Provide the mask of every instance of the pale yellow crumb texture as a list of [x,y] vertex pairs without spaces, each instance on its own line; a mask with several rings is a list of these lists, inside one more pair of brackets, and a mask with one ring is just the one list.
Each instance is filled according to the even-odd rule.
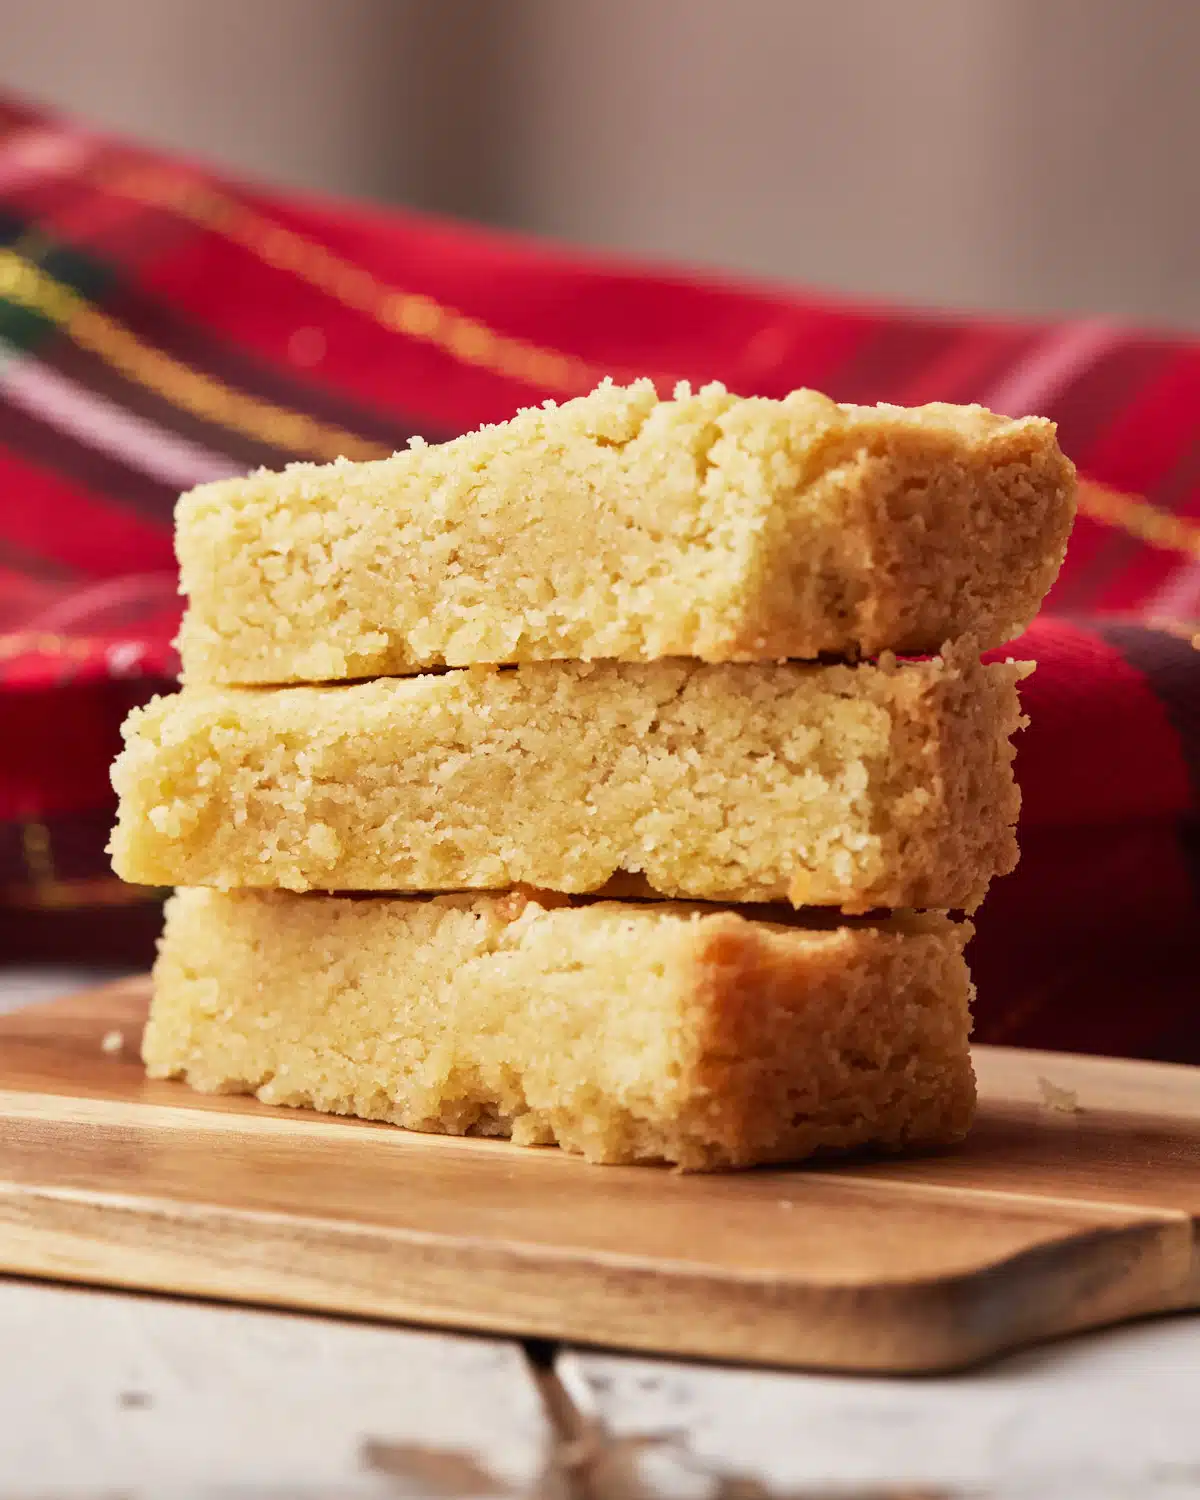
[[660,401],[648,379],[624,388],[607,383],[579,400],[522,411],[514,419],[441,445],[420,445],[380,462],[305,466],[202,486],[180,500],[176,544],[188,606],[180,638],[185,677],[190,682],[264,683],[358,678],[434,667],[554,659],[647,661],[675,655],[722,661],[933,651],[945,640],[971,634],[985,647],[1002,643],[1027,626],[1058,571],[1075,510],[1075,470],[1058,448],[1053,424],[1039,417],[1011,420],[972,406],[849,407],[802,389],[781,400],[736,398],[716,384]]
[[742,1166],[869,1144],[893,1148],[958,1140],[969,1127],[975,1092],[968,1050],[970,985],[961,949],[971,930],[937,915],[897,917],[885,922],[771,923],[712,907],[608,902],[558,904],[521,895],[347,898],[189,889],[170,901],[143,1054],[152,1077],[184,1077],[200,1091],[256,1093],[262,1101],[384,1120],[417,1130],[509,1136],[521,1144],[557,1143],[596,1162],[663,1161],[695,1169]]
[[1016,683],[1028,668],[1012,663],[981,665],[969,645],[920,663],[847,666],[540,663],[503,671],[474,670],[339,686],[268,689],[188,689],[132,714],[113,776],[121,807],[111,846],[118,874],[145,884],[333,890],[450,891],[528,885],[567,892],[651,893],[691,898],[821,905],[974,909],[992,877],[1013,867],[1018,799],[1009,737],[1021,722]]

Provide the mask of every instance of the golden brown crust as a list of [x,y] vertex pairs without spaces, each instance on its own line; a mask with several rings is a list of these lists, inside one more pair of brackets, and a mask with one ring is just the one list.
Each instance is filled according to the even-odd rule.
[[377,463],[305,466],[202,486],[180,500],[176,544],[189,605],[179,639],[186,680],[195,684],[344,680],[448,666],[555,659],[647,661],[682,655],[714,662],[933,651],[945,640],[970,633],[986,648],[1009,640],[1030,622],[1061,563],[1075,508],[1075,475],[1044,418],[1011,420],[974,407],[843,407],[809,390],[779,400],[734,398],[717,384],[660,401],[648,380],[623,388],[606,384],[577,401],[537,408],[442,446],[418,446]]
[[597,1162],[664,1161],[699,1170],[787,1160],[869,1144],[890,1149],[957,1141],[969,1127],[975,1093],[968,1051],[970,985],[961,950],[971,930],[935,914],[843,923],[761,922],[732,911],[670,904],[573,903],[548,910],[530,895],[364,899],[184,890],[170,903],[143,1052],[152,1076],[180,1076],[204,1091],[255,1092],[265,1101],[381,1119],[420,1130],[508,1135],[525,1144],[556,1142]]
[[981,666],[968,647],[927,662],[859,666],[541,663],[502,672],[471,671],[326,688],[188,690],[133,713],[113,776],[122,801],[112,845],[117,873],[143,883],[334,890],[448,891],[530,885],[552,890],[842,906],[848,910],[914,906],[973,909],[994,877],[1015,863],[1016,793],[1009,736],[1021,721],[1016,684],[1026,669],[1012,664]]

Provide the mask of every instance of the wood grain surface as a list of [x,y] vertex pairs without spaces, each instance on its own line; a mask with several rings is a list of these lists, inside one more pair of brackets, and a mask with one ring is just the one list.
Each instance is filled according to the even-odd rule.
[[195,1095],[183,1085],[145,1080],[136,1056],[149,982],[135,979],[0,1018],[0,1270],[36,1276],[730,1360],[849,1370],[948,1370],[1036,1340],[1147,1313],[1200,1305],[1200,1070],[980,1048],[981,1121],[960,1150],[901,1161],[860,1159],[810,1168],[693,1177],[645,1168],[594,1168],[557,1151],[411,1134],[384,1126],[269,1108],[249,1099]]

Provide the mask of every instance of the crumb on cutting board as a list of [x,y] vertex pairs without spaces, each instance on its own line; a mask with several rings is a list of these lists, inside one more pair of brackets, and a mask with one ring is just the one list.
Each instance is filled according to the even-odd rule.
[[1055,1112],[1072,1114],[1081,1112],[1078,1095],[1075,1091],[1062,1088],[1043,1076],[1039,1076],[1037,1081],[1044,1106]]

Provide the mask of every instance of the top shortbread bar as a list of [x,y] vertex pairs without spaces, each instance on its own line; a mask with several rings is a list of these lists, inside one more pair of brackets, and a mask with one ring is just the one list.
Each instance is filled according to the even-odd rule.
[[434,447],[421,442],[383,461],[306,465],[201,486],[183,497],[177,511],[177,549],[188,606],[179,641],[186,681],[257,684],[361,678],[451,666],[557,659],[642,661],[684,655],[712,662],[933,651],[948,639],[971,634],[983,648],[1005,642],[1027,626],[1059,569],[1075,507],[1075,473],[1044,418],[1005,419],[976,406],[849,407],[802,389],[781,400],[736,398],[717,383],[661,401],[650,380],[622,388],[607,382],[580,400],[521,411],[514,419]]

